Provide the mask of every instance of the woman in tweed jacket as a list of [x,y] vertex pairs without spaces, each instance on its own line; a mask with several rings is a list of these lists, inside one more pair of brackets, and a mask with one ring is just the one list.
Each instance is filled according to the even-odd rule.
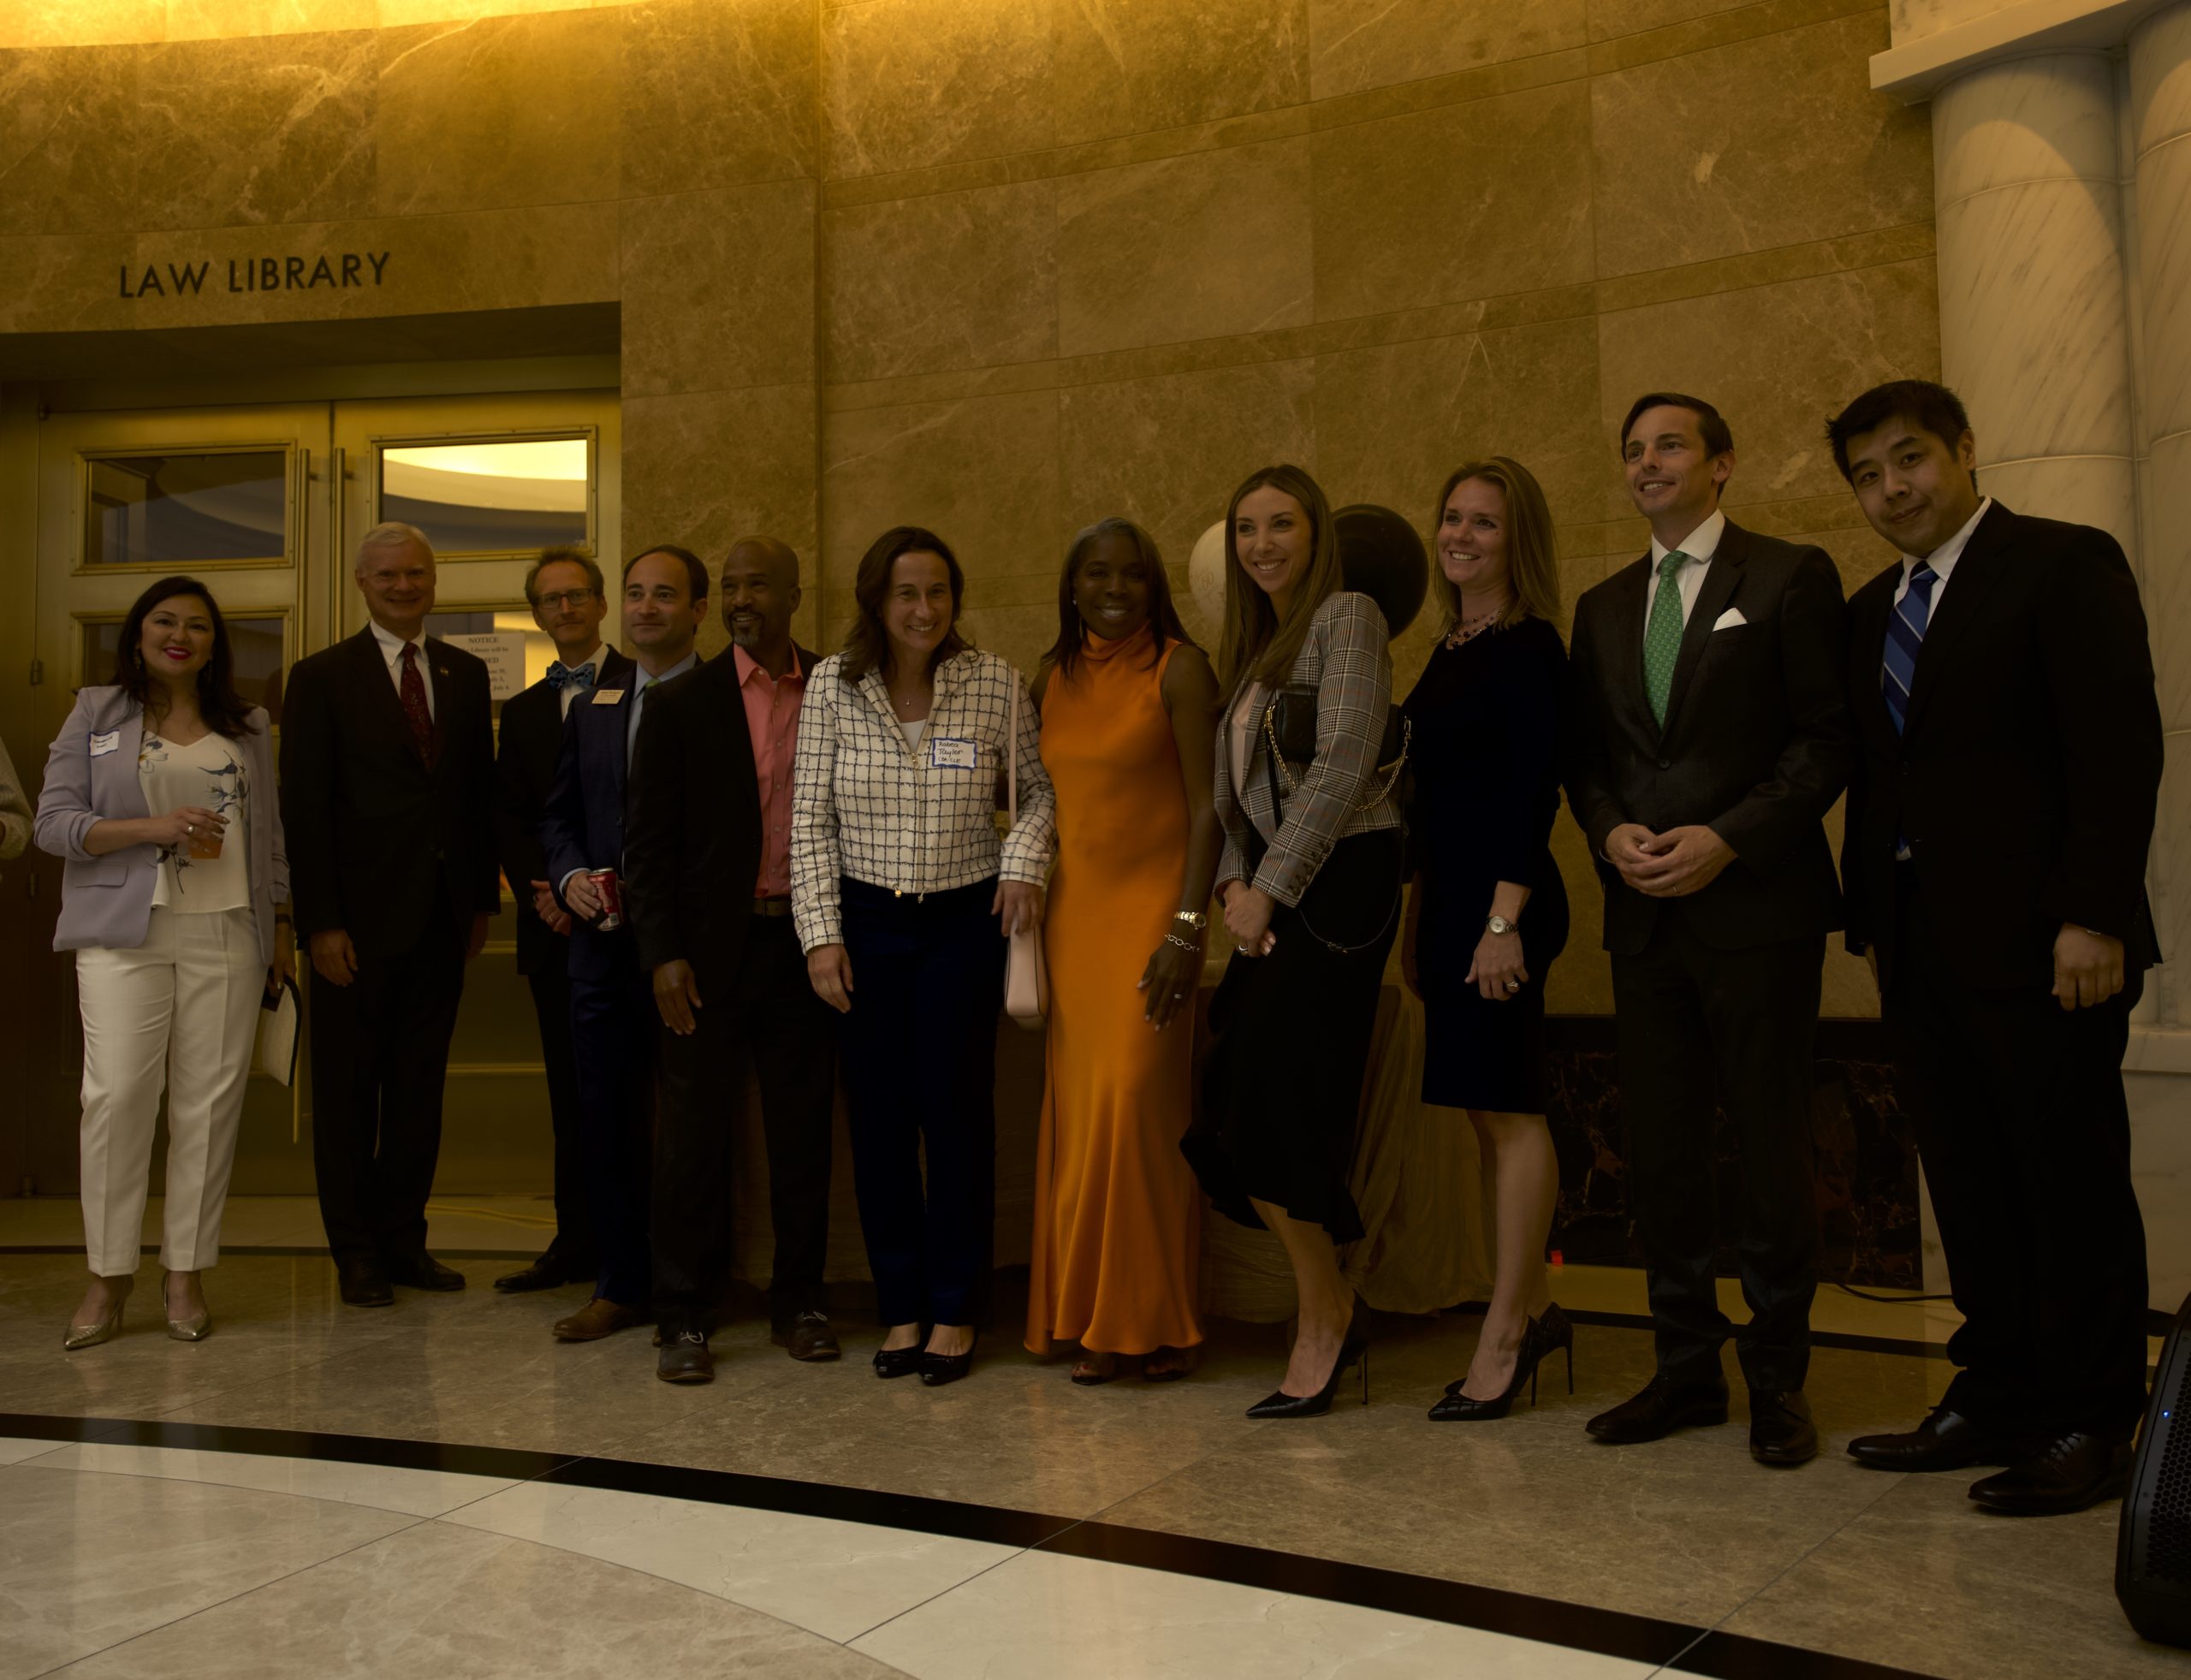
[[[947,1384],[967,1374],[991,1257],[995,1172],[995,1044],[1009,933],[1037,924],[1055,834],[1054,793],[1039,757],[1039,719],[1019,675],[1002,657],[971,648],[957,631],[965,576],[942,538],[917,526],[887,531],[862,558],[853,588],[858,612],[844,651],[816,662],[806,686],[795,753],[791,863],[793,912],[816,993],[844,1015],[841,1041],[858,1204],[886,1335],[874,1362],[878,1375]],[[1018,823],[1000,845],[995,824],[1000,780],[1016,757]]]
[[[1214,797],[1226,838],[1217,886],[1235,953],[1210,1010],[1215,1042],[1206,1066],[1203,1113],[1182,1144],[1216,1208],[1241,1223],[1268,1226],[1282,1239],[1296,1273],[1300,1326],[1284,1382],[1250,1416],[1313,1416],[1327,1410],[1340,1375],[1366,1351],[1352,1291],[1339,1270],[1335,1247],[1364,1234],[1349,1187],[1355,1124],[1383,968],[1398,924],[1402,818],[1392,795],[1395,766],[1379,763],[1390,707],[1392,674],[1384,615],[1369,597],[1344,590],[1331,512],[1320,487],[1301,469],[1280,465],[1256,472],[1235,492],[1226,515],[1234,563],[1227,567],[1219,685],[1229,697],[1220,719]],[[1304,711],[1313,711],[1313,756],[1292,759],[1278,749],[1303,750]],[[1280,697],[1293,727],[1280,737]]]

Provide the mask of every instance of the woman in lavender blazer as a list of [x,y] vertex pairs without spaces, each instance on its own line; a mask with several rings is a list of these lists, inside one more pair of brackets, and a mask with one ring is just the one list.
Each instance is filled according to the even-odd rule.
[[86,1054],[80,1131],[81,1190],[92,1283],[63,1339],[70,1350],[101,1344],[116,1333],[138,1264],[151,1153],[163,1084],[169,1088],[169,1135],[162,1253],[168,1334],[194,1343],[211,1328],[199,1274],[214,1262],[260,1001],[294,974],[287,870],[266,714],[235,692],[229,632],[211,594],[193,579],[170,576],[151,585],[132,608],[122,627],[114,685],[85,688],[50,750],[33,830],[39,848],[66,861],[55,949],[75,952]]

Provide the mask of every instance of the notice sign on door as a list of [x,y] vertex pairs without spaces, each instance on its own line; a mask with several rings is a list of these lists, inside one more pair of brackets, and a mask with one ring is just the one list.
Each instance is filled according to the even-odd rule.
[[444,638],[452,645],[471,653],[488,665],[491,700],[498,704],[517,696],[525,686],[525,637],[521,632],[457,632]]

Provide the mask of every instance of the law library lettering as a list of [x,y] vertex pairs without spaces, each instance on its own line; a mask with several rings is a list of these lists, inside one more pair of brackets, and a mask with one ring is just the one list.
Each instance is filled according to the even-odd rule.
[[[2133,0],[21,0],[0,7],[0,567],[27,608],[0,620],[1,1671],[632,1672],[674,1663],[846,1675],[1440,1672],[2114,1677],[2183,1669],[2167,1472],[2191,1241],[2191,3]],[[287,1018],[294,1068],[258,1054]]]

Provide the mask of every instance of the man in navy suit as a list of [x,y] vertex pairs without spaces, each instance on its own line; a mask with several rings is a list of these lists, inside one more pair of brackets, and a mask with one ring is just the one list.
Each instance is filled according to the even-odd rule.
[[640,964],[631,923],[603,929],[603,900],[588,870],[621,868],[632,752],[650,688],[694,667],[697,631],[707,611],[709,581],[704,566],[686,549],[664,546],[644,551],[624,567],[622,637],[637,663],[619,683],[603,682],[569,710],[554,781],[539,822],[539,836],[555,896],[574,919],[568,963],[571,994],[570,1030],[578,1071],[583,1150],[598,1266],[594,1296],[583,1309],[551,1327],[560,1340],[593,1340],[651,1321],[648,1204],[656,1017],[650,978]]
[[2071,1512],[2123,1493],[2145,1397],[2146,1264],[2121,1066],[2145,971],[2161,959],[2143,883],[2164,758],[2162,721],[2138,586],[2119,544],[2102,530],[2018,514],[1979,491],[1969,419],[1954,393],[1927,381],[1900,381],[1867,391],[1828,424],[1829,443],[1872,528],[1901,555],[1853,597],[1849,681],[1859,749],[1850,790],[1843,856],[1849,950],[1870,958],[1910,1104],[1962,1323],[1946,1349],[1958,1370],[1939,1405],[1913,1430],[1854,1440],[1849,1452],[1872,1467],[1917,1473],[2004,1464],[1968,1489],[1981,1507],[2017,1516]]

